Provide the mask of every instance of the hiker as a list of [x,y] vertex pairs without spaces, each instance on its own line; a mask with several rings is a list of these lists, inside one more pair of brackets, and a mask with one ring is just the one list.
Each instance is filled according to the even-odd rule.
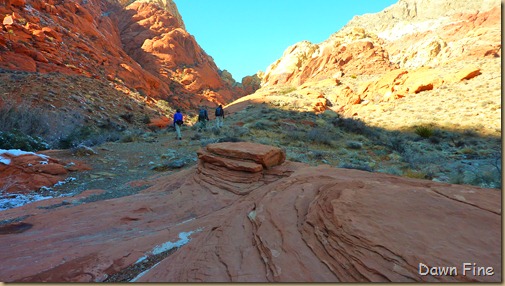
[[199,126],[199,130],[206,130],[206,122],[209,120],[208,113],[205,107],[201,106],[199,112],[198,118]]
[[216,108],[215,112],[216,120],[216,124],[217,128],[221,128],[223,126],[224,116],[224,111],[222,105],[220,105]]
[[177,138],[175,139],[182,140],[181,131],[181,127],[183,124],[183,116],[180,110],[181,109],[177,109],[175,115],[174,113],[173,124],[174,126],[177,134]]

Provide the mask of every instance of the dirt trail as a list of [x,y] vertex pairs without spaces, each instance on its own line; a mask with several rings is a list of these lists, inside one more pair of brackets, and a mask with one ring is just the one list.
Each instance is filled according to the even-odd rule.
[[[103,194],[91,197],[87,200],[100,200],[130,195],[148,187],[146,179],[168,174],[195,165],[197,160],[196,151],[201,147],[201,141],[191,139],[197,131],[191,130],[191,126],[184,126],[183,131],[183,140],[176,140],[174,131],[168,129],[142,135],[136,142],[108,142],[92,148],[96,153],[92,155],[78,156],[70,150],[52,151],[51,155],[66,161],[81,161],[92,167],[91,171],[76,172],[69,175],[76,179],[63,185],[51,188],[61,194],[77,194],[86,190],[97,189],[106,190]],[[205,137],[205,133],[201,133],[201,138]]]

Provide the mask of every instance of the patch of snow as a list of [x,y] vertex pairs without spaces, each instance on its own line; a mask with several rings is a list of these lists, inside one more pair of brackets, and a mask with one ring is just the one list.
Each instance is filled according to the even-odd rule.
[[56,183],[53,187],[55,187],[60,186],[72,181],[76,181],[77,179],[73,177],[69,177],[67,178],[63,181],[60,181]]
[[195,218],[191,218],[189,219],[176,224],[175,226],[178,226],[194,220],[195,220]]
[[51,196],[45,196],[38,194],[6,194],[8,195],[4,195],[0,196],[0,211],[2,211],[22,206],[27,204],[30,203],[47,199],[54,198]]
[[198,230],[187,232],[183,232],[179,233],[179,240],[175,242],[173,242],[169,241],[155,247],[148,254],[143,256],[136,261],[135,264],[141,263],[142,262],[146,260],[149,255],[156,255],[172,249],[177,247],[178,248],[186,244],[190,241],[190,236],[194,233],[202,231],[202,228],[196,229]]
[[11,161],[10,159],[0,156],[0,163],[5,165],[9,165]]
[[[171,242],[169,241],[155,247],[153,249],[148,255],[156,255],[172,249],[176,247],[180,247],[186,244],[190,241],[190,236],[194,233],[202,231],[202,228],[196,229],[198,230],[187,232],[183,232],[179,233],[179,240],[175,242]],[[135,282],[144,275],[151,270],[161,263],[161,261],[154,265],[150,268],[144,271],[128,282]],[[146,260],[148,256],[146,254],[140,258],[134,263],[136,264],[140,263]],[[181,224],[193,220],[195,218],[187,220],[179,224]]]
[[46,196],[37,193],[21,194],[0,194],[0,211],[2,211],[14,208],[20,207],[27,204],[43,200],[61,197],[65,197],[72,196],[72,193],[64,194],[53,194],[53,189],[46,187],[40,188],[44,190],[50,192],[50,194]]
[[46,161],[39,161],[39,164],[43,165],[47,165],[49,163]]
[[141,257],[134,263],[137,264],[138,264],[146,260],[147,258],[147,256],[145,255]]
[[[17,157],[17,156],[26,155],[35,155],[45,160],[46,161],[40,161],[40,164],[47,164],[47,161],[49,157],[47,155],[39,154],[32,152],[23,151],[19,149],[10,149],[8,150],[4,149],[0,149],[0,162],[6,164],[6,165],[10,164],[10,160],[1,156],[2,154],[6,154]],[[7,159],[9,163],[5,163],[3,162],[7,162]]]
[[[23,194],[0,194],[0,211],[6,210],[22,206],[34,202],[53,198],[73,196],[73,193],[61,194],[54,194],[52,187],[43,186],[38,190],[49,192],[49,195],[45,196],[37,193]],[[77,180],[73,177],[67,177],[64,181],[60,181],[56,183],[53,187],[60,186],[69,182]]]

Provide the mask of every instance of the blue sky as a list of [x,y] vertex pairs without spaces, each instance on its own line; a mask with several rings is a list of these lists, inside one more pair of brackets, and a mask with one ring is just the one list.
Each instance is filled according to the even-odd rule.
[[201,47],[212,57],[219,68],[228,70],[239,83],[244,76],[255,74],[258,70],[265,71],[268,66],[282,56],[286,48],[300,41],[307,40],[313,43],[320,43],[339,30],[356,15],[379,12],[397,2],[397,0],[350,0],[346,1],[336,0],[254,0],[245,1],[240,0],[174,0],[184,21],[187,31],[194,36]]

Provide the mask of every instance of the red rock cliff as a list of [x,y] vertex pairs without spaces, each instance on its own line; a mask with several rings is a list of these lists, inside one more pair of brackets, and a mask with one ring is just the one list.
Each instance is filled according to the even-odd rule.
[[75,74],[122,83],[131,89],[139,91],[142,95],[166,100],[181,107],[195,106],[201,102],[226,103],[244,94],[243,90],[228,83],[220,77],[220,72],[211,57],[204,52],[192,36],[185,31],[184,25],[173,1],[141,1],[135,2],[124,8],[115,1],[98,0],[66,1],[52,0],[48,1],[32,0],[0,2],[0,14],[3,25],[0,34],[0,68],[14,70],[45,73],[50,72],[59,72],[67,74]]

